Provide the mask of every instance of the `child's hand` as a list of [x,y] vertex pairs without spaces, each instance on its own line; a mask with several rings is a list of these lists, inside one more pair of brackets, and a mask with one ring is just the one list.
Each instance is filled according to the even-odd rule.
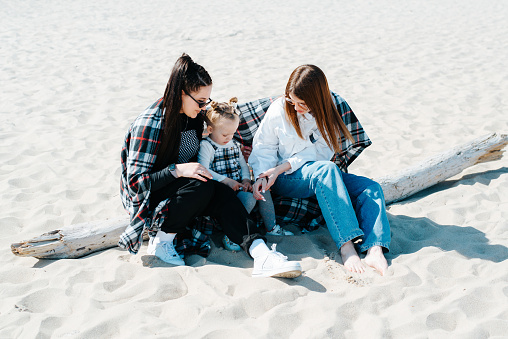
[[251,192],[252,191],[252,187],[250,179],[243,179],[242,181],[243,191],[247,192]]
[[229,178],[226,178],[220,182],[226,185],[233,189],[234,191],[238,191],[241,186],[242,188],[242,184],[241,184],[234,180]]

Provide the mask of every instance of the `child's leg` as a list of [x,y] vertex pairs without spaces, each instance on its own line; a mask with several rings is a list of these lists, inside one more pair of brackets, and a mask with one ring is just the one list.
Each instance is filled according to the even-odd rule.
[[[276,224],[276,220],[274,207],[270,192],[266,190],[266,192],[262,194],[266,201],[260,200],[258,202],[259,210],[261,215],[267,231],[272,231]],[[251,196],[254,200],[252,193],[250,193]]]
[[[256,201],[253,196],[252,193],[240,191],[237,194],[238,199],[239,199],[245,208],[248,214],[252,211],[253,208],[255,207]],[[225,248],[230,251],[239,251],[242,249],[241,248],[238,244],[233,242],[225,235],[222,240]]]
[[238,191],[237,196],[242,203],[246,210],[249,215],[255,206],[256,205],[256,201],[251,192]]

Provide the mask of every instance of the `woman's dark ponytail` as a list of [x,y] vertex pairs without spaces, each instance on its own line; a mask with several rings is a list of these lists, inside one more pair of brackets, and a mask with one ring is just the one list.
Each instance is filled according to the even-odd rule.
[[[176,162],[180,144],[180,133],[181,129],[180,122],[180,113],[182,106],[182,92],[187,93],[198,91],[200,87],[212,85],[212,80],[207,71],[200,65],[194,62],[190,56],[184,53],[177,60],[171,72],[165,91],[162,103],[162,108],[164,111],[163,129],[159,149],[157,153],[157,158],[154,166],[154,170],[159,170],[165,167],[167,164]],[[198,118],[203,119],[199,114]]]

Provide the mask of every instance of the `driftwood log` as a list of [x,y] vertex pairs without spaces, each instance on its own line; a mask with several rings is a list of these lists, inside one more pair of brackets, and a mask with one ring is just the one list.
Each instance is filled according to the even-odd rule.
[[[479,163],[491,161],[501,158],[504,148],[508,143],[508,135],[500,135],[495,133],[477,139],[430,158],[413,167],[407,169],[393,176],[388,176],[376,179],[382,186],[387,204],[399,201],[458,174],[466,168]],[[46,233],[30,240],[12,244],[11,249],[16,256],[30,256],[43,259],[79,258],[94,252],[117,246],[119,237],[129,223],[128,217],[118,218],[72,225]]]
[[504,151],[503,149],[508,143],[508,135],[494,133],[476,139],[447,151],[431,157],[412,167],[406,169],[395,175],[382,177],[375,180],[382,186],[385,199],[387,204],[402,200],[424,189],[428,188],[453,176],[458,174],[467,168],[476,164],[500,159]]

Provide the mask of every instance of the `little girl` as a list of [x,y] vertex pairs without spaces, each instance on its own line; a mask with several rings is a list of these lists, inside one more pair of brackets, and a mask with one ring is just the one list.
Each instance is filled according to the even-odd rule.
[[[238,128],[239,122],[239,116],[236,110],[237,97],[230,99],[229,103],[218,103],[214,101],[211,103],[211,107],[206,114],[208,137],[201,142],[198,158],[198,162],[208,169],[212,175],[214,180],[221,182],[236,191],[238,191],[237,195],[249,214],[256,204],[257,200],[253,197],[249,168],[241,152],[241,145],[232,138]],[[267,190],[263,195],[263,200],[259,200],[259,209],[268,235],[293,235],[293,233],[282,229],[279,225],[276,224],[274,208],[270,193]],[[233,251],[240,251],[241,247],[237,244],[231,242],[227,236],[224,236],[223,243],[226,249]]]

